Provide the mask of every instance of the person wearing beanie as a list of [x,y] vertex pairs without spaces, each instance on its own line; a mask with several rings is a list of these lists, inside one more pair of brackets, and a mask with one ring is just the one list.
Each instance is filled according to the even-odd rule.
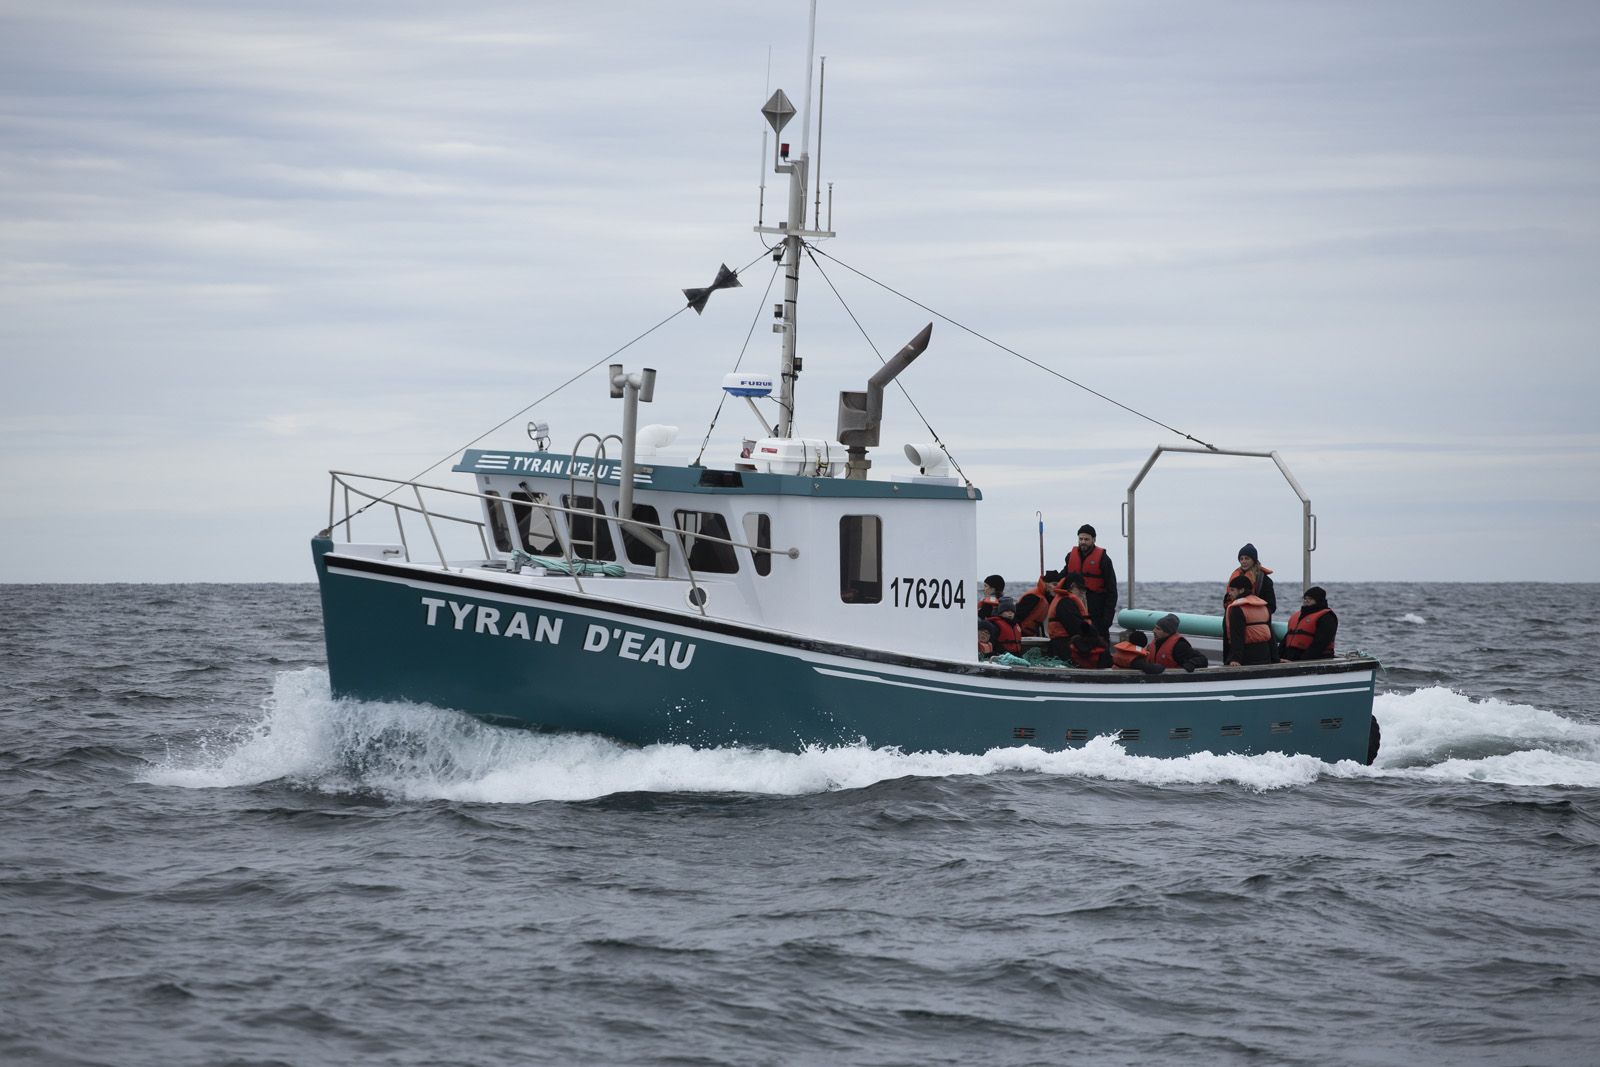
[[1070,661],[1075,668],[1099,669],[1110,665],[1109,642],[1099,631],[1088,606],[1085,576],[1080,573],[1068,573],[1062,579],[1051,607],[1046,632],[1049,639],[1049,654],[1058,659]]
[[[1247,575],[1251,580],[1253,593],[1267,604],[1269,615],[1276,612],[1276,601],[1274,585],[1270,577],[1271,569],[1261,566],[1257,550],[1253,543],[1245,543],[1238,552],[1238,566],[1229,577],[1229,582],[1241,575]],[[1224,599],[1225,609],[1229,599],[1225,590]]]
[[993,613],[980,624],[990,627],[992,634],[992,645],[995,653],[1021,654],[1021,632],[1016,622],[1014,601],[1011,597],[1001,596]]
[[1271,613],[1265,601],[1252,590],[1251,577],[1241,573],[1231,579],[1228,588],[1228,601],[1224,617],[1224,661],[1229,666],[1248,666],[1275,662],[1277,658],[1271,625]]
[[995,613],[999,598],[1003,596],[1005,581],[1003,577],[995,573],[983,579],[982,596],[978,605],[978,617],[982,619],[987,618]]
[[1104,549],[1096,545],[1096,531],[1092,525],[1084,524],[1078,530],[1078,545],[1067,552],[1062,571],[1063,575],[1076,574],[1083,576],[1087,604],[1095,625],[1102,637],[1109,644],[1110,629],[1115,616],[1118,597],[1117,579],[1111,559]]
[[1149,646],[1149,658],[1151,662],[1167,669],[1182,667],[1187,673],[1210,665],[1205,655],[1195,650],[1179,632],[1180,622],[1176,615],[1168,613],[1155,623],[1152,640]]
[[1280,657],[1284,660],[1297,661],[1330,658],[1335,656],[1335,643],[1338,624],[1337,615],[1328,607],[1326,591],[1320,587],[1314,586],[1305,590],[1300,607],[1289,619],[1287,633],[1279,647]]

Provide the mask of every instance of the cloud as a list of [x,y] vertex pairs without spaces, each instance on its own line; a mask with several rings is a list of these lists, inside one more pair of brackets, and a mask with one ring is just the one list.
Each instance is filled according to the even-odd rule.
[[[664,318],[720,262],[753,267],[703,318],[681,317],[624,355],[663,369],[654,418],[683,425],[682,459],[697,451],[726,369],[773,364],[755,213],[768,42],[774,80],[799,100],[803,17],[726,0],[687,18],[670,4],[333,7],[261,0],[243,4],[92,2],[0,14],[0,84],[14,104],[0,119],[0,483],[16,533],[0,579],[75,576],[45,523],[21,524],[23,514],[137,514],[162,577],[181,576],[180,543],[203,513],[242,551],[206,555],[209,578],[240,560],[280,559],[284,579],[307,576],[300,544],[278,556],[278,539],[319,521],[332,465],[409,475]],[[975,330],[1176,428],[1229,447],[1279,448],[1305,481],[1330,534],[1321,551],[1351,577],[1482,577],[1480,529],[1507,513],[1542,536],[1545,577],[1600,578],[1584,539],[1600,520],[1593,425],[1600,288],[1600,78],[1592,61],[1600,26],[1591,4],[1545,4],[1536,19],[1496,4],[1015,4],[887,3],[822,13],[818,49],[829,56],[822,163],[839,237],[827,251]],[[1182,441],[937,319],[933,346],[905,380],[919,406],[986,493],[983,558],[1026,562],[1034,511],[1114,526],[1127,483],[1157,441]],[[802,275],[802,423],[808,436],[831,436],[835,392],[858,387],[877,359],[809,263]],[[932,317],[824,258],[822,267],[881,351],[891,351]],[[1153,480],[1176,506],[1210,508],[1217,494],[1258,494],[1286,544],[1299,537],[1294,501],[1264,471],[1204,476],[1212,497]],[[618,417],[598,381],[581,380],[545,407],[561,445]],[[1149,560],[1168,577],[1202,577],[1234,533]],[[926,440],[926,430],[894,394],[884,440]],[[708,455],[725,455],[755,420],[725,412]],[[112,577],[153,577],[131,550]],[[777,218],[783,185],[769,177],[765,217]],[[490,440],[520,445],[518,421]]]

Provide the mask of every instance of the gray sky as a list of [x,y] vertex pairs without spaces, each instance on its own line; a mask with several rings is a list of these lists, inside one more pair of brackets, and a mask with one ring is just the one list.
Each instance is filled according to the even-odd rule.
[[[801,100],[806,6],[739,3],[83,3],[0,3],[0,580],[310,580],[308,537],[325,523],[330,467],[407,477],[672,312],[684,287],[751,260],[766,76]],[[1600,8],[1592,3],[824,3],[817,50],[828,57],[822,180],[834,183],[834,255],[977,330],[1197,437],[1229,447],[1279,450],[1311,494],[1320,522],[1317,580],[1600,580],[1600,366]],[[1153,446],[1178,439],[940,322],[927,355],[901,380],[984,494],[979,565],[1021,580],[1037,566],[1034,510],[1045,512],[1052,565],[1085,520],[1124,563],[1117,515],[1127,484]],[[1291,578],[1298,577],[1298,505],[1269,464],[1165,459],[1140,493],[1140,575],[1154,579],[1223,578],[1245,539]],[[643,418],[682,427],[670,456],[692,458],[755,316],[746,370],[773,371],[778,351],[761,298],[772,264],[760,261],[700,319],[683,315],[622,358],[661,369],[656,402]],[[877,362],[818,274],[802,274],[800,432],[832,437],[836,391],[860,386]],[[620,422],[598,370],[532,413],[552,423],[557,447]],[[886,354],[929,319],[824,260],[833,281]],[[892,395],[876,473],[906,468],[898,444],[928,438],[903,399]],[[707,456],[724,458],[755,421],[730,404]],[[520,418],[487,444],[527,446]]]

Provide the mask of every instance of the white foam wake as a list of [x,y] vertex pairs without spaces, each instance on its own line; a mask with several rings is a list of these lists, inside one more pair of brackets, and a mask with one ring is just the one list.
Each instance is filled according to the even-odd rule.
[[860,746],[811,749],[798,754],[758,749],[696,749],[681,745],[627,746],[587,735],[547,735],[487,726],[466,716],[417,705],[333,700],[323,670],[281,673],[261,720],[246,730],[171,755],[144,775],[150,783],[189,788],[239,787],[281,779],[328,792],[371,791],[402,798],[498,803],[582,800],[629,791],[799,795],[862,787],[899,777],[973,775],[1021,771],[1164,785],[1234,783],[1257,791],[1300,786],[1325,778],[1399,777],[1426,780],[1533,785],[1600,786],[1600,730],[1536,708],[1491,700],[1475,701],[1441,687],[1377,698],[1385,745],[1374,767],[1347,762],[1331,765],[1309,756],[1198,754],[1173,760],[1131,755],[1109,738],[1099,738],[1079,749],[1052,753],[1030,747],[998,748],[982,755],[911,753]]

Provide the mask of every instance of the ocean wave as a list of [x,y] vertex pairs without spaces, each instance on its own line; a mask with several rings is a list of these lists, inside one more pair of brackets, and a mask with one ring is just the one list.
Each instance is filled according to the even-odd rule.
[[1169,760],[1132,754],[1108,736],[1064,752],[1009,746],[978,755],[903,751],[862,745],[808,749],[798,753],[746,748],[699,749],[673,744],[632,747],[591,735],[542,734],[490,726],[467,716],[421,705],[333,699],[322,669],[281,672],[259,722],[173,752],[142,775],[148,783],[185,788],[231,788],[282,780],[305,788],[332,793],[371,792],[404,799],[516,804],[546,801],[582,801],[624,792],[721,793],[790,796],[863,788],[896,778],[1032,773],[1168,786],[1227,783],[1258,791],[1307,786],[1322,779],[1403,779],[1512,785],[1600,786],[1600,730],[1535,707],[1467,697],[1442,686],[1377,697],[1376,710],[1383,729],[1383,749],[1372,768],[1348,761],[1331,764],[1303,754],[1220,755],[1206,752]]

